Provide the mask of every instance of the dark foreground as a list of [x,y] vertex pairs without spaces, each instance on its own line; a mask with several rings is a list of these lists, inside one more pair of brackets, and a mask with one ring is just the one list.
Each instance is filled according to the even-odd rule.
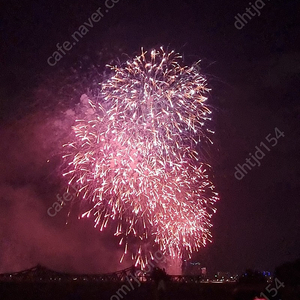
[[[262,292],[265,292],[265,285],[239,285],[235,283],[225,283],[221,284],[205,283],[198,284],[186,283],[180,283],[168,282],[166,294],[163,298],[158,298],[155,288],[154,283],[139,283],[135,282],[127,283],[125,288],[124,283],[91,283],[87,282],[83,283],[69,282],[70,283],[48,282],[35,283],[23,282],[16,283],[10,282],[0,282],[0,300],[10,299],[14,300],[19,299],[33,299],[50,300],[57,299],[66,300],[70,299],[79,300],[83,299],[90,300],[96,299],[111,300],[116,300],[120,299],[127,300],[155,300],[159,299],[172,300],[225,300],[252,300]],[[273,300],[289,300],[300,299],[299,291],[292,290],[287,287],[279,291],[275,298],[269,297]]]

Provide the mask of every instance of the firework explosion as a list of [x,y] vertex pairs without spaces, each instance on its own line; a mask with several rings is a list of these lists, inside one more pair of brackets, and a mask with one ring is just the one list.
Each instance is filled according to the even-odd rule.
[[74,139],[66,147],[68,154],[64,156],[68,163],[68,168],[64,175],[69,177],[69,184],[76,182],[80,187],[81,202],[88,207],[81,217],[93,217],[96,225],[101,231],[111,222],[117,222],[115,235],[120,236],[120,244],[124,244],[124,255],[129,251],[137,265],[144,266],[151,251],[144,246],[150,243],[157,244],[163,253],[172,257],[181,257],[185,252],[189,255],[210,241],[210,219],[215,210],[214,205],[218,198],[213,185],[209,180],[198,149],[203,141],[208,139],[205,124],[211,112],[206,104],[206,95],[209,90],[206,85],[206,80],[195,67],[181,66],[181,57],[173,51],[166,54],[162,48],[149,53],[142,51],[141,55],[121,66],[109,66],[114,73],[112,77],[101,84],[101,91],[96,101],[88,100],[93,113],[89,117],[78,121],[74,127]]

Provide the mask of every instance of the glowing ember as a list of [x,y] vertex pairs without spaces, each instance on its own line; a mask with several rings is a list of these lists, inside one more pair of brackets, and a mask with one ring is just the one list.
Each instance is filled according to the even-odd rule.
[[81,215],[94,218],[96,226],[103,230],[113,219],[118,221],[115,235],[120,236],[120,244],[124,244],[124,254],[131,252],[135,261],[143,267],[146,262],[148,251],[144,245],[155,242],[164,254],[180,258],[185,252],[189,255],[210,241],[211,216],[215,211],[214,204],[219,199],[206,173],[205,166],[197,149],[201,147],[202,140],[208,139],[204,124],[211,112],[205,102],[208,89],[204,78],[195,67],[185,67],[180,65],[181,57],[173,51],[167,54],[162,48],[149,53],[142,51],[141,55],[121,66],[109,66],[115,73],[113,77],[102,83],[100,95],[97,101],[88,100],[93,113],[84,120],[78,120],[74,127],[75,137],[66,147],[68,154],[64,156],[68,163],[68,169],[64,175],[70,176],[70,184],[76,182],[81,186],[82,203],[87,205],[88,209]]

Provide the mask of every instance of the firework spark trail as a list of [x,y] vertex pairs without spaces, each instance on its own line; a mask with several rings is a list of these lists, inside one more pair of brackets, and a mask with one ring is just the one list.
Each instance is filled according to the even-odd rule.
[[[180,65],[181,57],[173,51],[168,54],[161,48],[147,53],[142,50],[141,55],[121,66],[109,66],[116,74],[101,84],[101,97],[96,101],[90,101],[91,106],[95,112],[91,120],[86,119],[78,121],[74,127],[75,137],[67,146],[69,152],[65,157],[69,165],[65,174],[70,176],[70,183],[75,181],[81,185],[82,202],[90,207],[81,217],[93,217],[96,225],[102,230],[113,220],[118,220],[115,235],[120,236],[120,244],[124,243],[125,254],[130,251],[137,264],[144,265],[147,261],[147,252],[142,246],[147,242],[152,241],[159,245],[160,251],[172,257],[181,257],[185,252],[190,254],[206,244],[210,239],[211,216],[215,211],[214,204],[219,198],[206,174],[205,164],[201,162],[201,157],[196,148],[201,146],[202,139],[208,139],[205,124],[211,112],[205,103],[208,90],[205,79],[195,67],[184,67]],[[129,243],[134,236],[135,242]]]

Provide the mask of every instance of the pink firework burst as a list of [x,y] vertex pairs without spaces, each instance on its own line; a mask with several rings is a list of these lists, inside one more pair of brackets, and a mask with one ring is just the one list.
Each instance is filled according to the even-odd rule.
[[195,66],[189,67],[181,65],[181,57],[173,51],[168,53],[161,48],[148,53],[143,51],[140,55],[120,66],[108,66],[115,72],[112,77],[101,84],[101,90],[97,100],[88,100],[93,112],[88,119],[78,120],[74,128],[74,139],[66,145],[67,153],[64,157],[69,165],[64,175],[69,177],[69,183],[77,182],[80,186],[81,201],[88,207],[81,216],[94,218],[95,224],[101,231],[112,221],[117,222],[115,235],[120,236],[120,244],[124,244],[124,254],[130,252],[134,260],[143,267],[147,260],[149,251],[145,245],[151,243],[156,244],[163,253],[172,257],[181,257],[185,252],[189,255],[210,241],[211,218],[215,210],[214,206],[218,196],[206,172],[206,165],[202,161],[199,151],[202,141],[208,139],[208,131],[205,126],[211,112],[206,103],[208,90],[206,81]]

